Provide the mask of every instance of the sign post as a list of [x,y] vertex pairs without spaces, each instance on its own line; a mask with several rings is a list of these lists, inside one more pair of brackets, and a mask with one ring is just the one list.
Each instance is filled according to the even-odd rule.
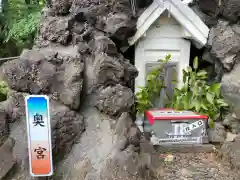
[[50,120],[49,107],[49,98],[44,95],[30,95],[25,98],[26,118],[27,127],[28,141],[29,163],[30,170],[30,174],[35,177],[42,177],[51,176],[53,173],[52,155],[51,132]]

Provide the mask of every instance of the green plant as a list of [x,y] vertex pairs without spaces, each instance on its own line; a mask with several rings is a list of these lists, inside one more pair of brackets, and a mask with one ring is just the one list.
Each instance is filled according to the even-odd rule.
[[3,7],[3,11],[0,15],[0,41],[2,42],[0,46],[1,52],[0,57],[4,57],[8,51],[8,46],[5,46],[10,42],[16,45],[16,48],[20,53],[23,48],[30,48],[32,45],[38,29],[41,15],[41,11],[44,6],[44,0],[4,0]]
[[8,86],[4,81],[0,81],[0,101],[3,101],[7,99],[7,94],[9,90]]
[[157,62],[160,62],[160,65],[147,74],[146,81],[146,86],[142,87],[137,87],[140,88],[140,91],[136,93],[136,108],[137,114],[142,115],[148,109],[153,107],[153,105],[152,103],[155,98],[158,97],[163,87],[164,88],[165,87],[163,82],[161,78],[159,77],[163,70],[166,63],[170,60],[171,56],[170,54],[166,56],[164,60],[160,60]]
[[35,34],[38,28],[38,25],[40,21],[40,16],[41,16],[40,12],[32,12],[22,19],[21,19],[17,22],[11,25],[11,27],[8,32],[8,37],[7,35],[6,41],[9,41],[9,39],[16,41],[19,46],[23,46],[25,43],[28,44],[29,44],[34,40]]
[[174,96],[171,103],[168,105],[172,108],[180,110],[191,110],[208,116],[211,123],[212,122],[220,117],[221,110],[227,109],[228,105],[222,97],[220,91],[220,83],[213,83],[210,85],[207,84],[207,79],[208,75],[205,70],[198,70],[198,59],[196,56],[193,63],[193,68],[189,67],[183,70],[183,86],[180,88],[174,88]]

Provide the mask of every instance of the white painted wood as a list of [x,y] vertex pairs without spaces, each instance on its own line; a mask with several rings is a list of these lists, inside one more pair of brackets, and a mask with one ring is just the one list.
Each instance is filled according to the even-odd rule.
[[[172,15],[177,19],[178,19],[179,23],[191,34],[191,38],[195,40],[197,42],[202,46],[204,46],[207,42],[207,41],[209,30],[205,32],[205,26],[200,29],[197,27],[201,27],[200,24],[202,23],[193,23],[194,19],[190,19],[190,20],[186,18],[186,16],[188,17],[192,16],[190,14],[188,15],[183,14],[177,7],[172,5],[170,10]],[[197,18],[194,20],[197,22],[199,21],[197,21],[198,16],[196,16]]]
[[207,41],[209,30],[209,29],[201,20],[195,13],[193,10],[186,5],[181,2],[181,0],[176,0],[166,1],[162,2],[161,0],[155,0],[143,13],[139,18],[137,24],[137,31],[135,35],[131,38],[129,40],[129,44],[132,45],[136,43],[147,31],[156,20],[162,15],[165,10],[168,10],[171,14],[182,26],[186,31],[187,33],[183,33],[183,35],[185,34],[186,38],[190,38],[194,40],[195,42],[199,44],[198,47],[201,47],[205,45]]
[[183,75],[182,70],[186,68],[188,65],[189,67],[190,55],[190,50],[191,42],[187,40],[181,39],[181,41],[180,39],[182,47],[181,45],[180,55],[178,71],[178,82],[177,86],[180,87],[181,87],[183,82],[182,79]]
[[179,50],[179,49],[181,46],[181,41],[178,40],[181,38],[173,38],[169,37],[159,38],[154,38],[148,39],[147,37],[140,41],[139,43],[139,47],[147,49],[158,50],[165,50],[166,52],[170,51],[174,51]]
[[157,9],[159,5],[154,1],[141,15],[138,19],[136,26],[137,26],[137,29],[139,29],[149,17],[149,15],[153,13]]
[[145,65],[144,60],[145,62],[144,52],[144,48],[139,48],[137,43],[135,51],[135,67],[138,69],[139,73],[136,79],[135,80],[135,93],[139,92],[140,90],[139,86],[140,87],[146,86],[145,85],[145,76],[146,72],[145,74],[146,68],[145,70]]
[[[146,78],[145,80],[146,74],[146,64],[152,63],[154,64],[160,59],[164,59],[167,54],[171,54],[172,56],[170,63],[174,63],[177,64],[178,82],[177,86],[179,87],[182,86],[182,76],[183,78],[182,70],[186,68],[189,64],[190,54],[190,45],[191,45],[190,41],[182,39],[178,39],[179,44],[175,44],[175,49],[173,50],[167,50],[171,48],[171,43],[165,45],[166,48],[161,47],[162,49],[151,49],[151,45],[149,49],[147,48],[142,48],[136,47],[135,56],[135,65],[138,70],[139,70],[139,74],[137,78],[135,80],[135,92],[139,92],[140,89],[137,87],[141,86],[145,86]],[[180,45],[177,48],[176,45]],[[158,39],[161,43],[161,38],[160,40]],[[177,41],[177,39],[174,40]]]
[[164,11],[166,9],[160,8],[155,8],[157,9],[152,12],[152,16],[148,16],[144,23],[140,25],[137,31],[132,39],[130,37],[129,44],[131,45],[135,44],[135,43],[149,28],[155,21]]
[[[209,29],[196,13],[189,7],[181,2],[180,0],[170,0],[172,1],[168,1],[168,3],[172,2],[171,3],[179,12],[181,14],[189,21],[195,26],[195,28],[200,30],[201,28],[202,33],[206,38],[208,37]],[[177,17],[177,19],[180,23],[180,17]],[[172,12],[174,17],[175,14]],[[183,17],[182,19],[184,19]],[[187,27],[186,29],[188,29]]]
[[[159,28],[156,24],[156,26],[151,26],[147,32],[146,31],[146,36],[149,38],[167,37],[170,38],[168,37],[177,38],[183,38],[184,36],[183,37],[184,33],[184,29],[181,26],[177,25],[161,25]],[[171,36],[168,35],[171,34]]]

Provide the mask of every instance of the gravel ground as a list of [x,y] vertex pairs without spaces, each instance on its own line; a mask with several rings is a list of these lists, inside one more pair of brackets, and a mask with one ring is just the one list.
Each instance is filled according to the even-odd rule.
[[[143,180],[135,175],[129,173],[121,168],[117,169],[108,166],[106,162],[111,158],[108,156],[113,146],[112,137],[112,133],[109,128],[109,118],[102,116],[93,108],[87,108],[82,112],[88,125],[86,131],[82,136],[78,144],[73,147],[72,151],[61,163],[56,173],[58,176],[53,179],[60,180]],[[157,168],[154,169],[154,176],[157,178],[150,178],[149,176],[144,180],[240,180],[240,177],[231,169],[222,166],[214,153],[175,153],[171,154],[160,154],[153,158],[157,163]],[[102,168],[106,169],[107,173],[100,173]]]
[[173,160],[169,162],[164,162],[164,156],[166,155],[160,155],[160,159],[163,159],[164,164],[163,162],[162,167],[161,166],[158,170],[158,175],[159,173],[158,179],[163,180],[235,180],[240,179],[240,178],[235,172],[228,168],[221,165],[215,155],[210,153],[196,153],[198,154],[192,153],[180,153],[178,154],[173,154]]
[[[172,161],[166,161],[166,154],[159,154],[159,161],[162,161],[160,168],[155,169],[156,171],[154,174],[158,177],[154,178],[146,178],[145,180],[239,180],[240,176],[233,171],[227,167],[223,167],[219,162],[215,155],[210,153],[178,153],[174,154],[171,154],[173,157]],[[111,178],[101,180],[144,180],[135,176],[130,177],[122,176],[124,173],[120,171],[116,169]]]

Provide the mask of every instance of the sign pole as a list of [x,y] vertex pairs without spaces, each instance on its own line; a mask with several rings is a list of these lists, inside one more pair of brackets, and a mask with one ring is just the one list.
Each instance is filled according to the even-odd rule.
[[52,154],[51,133],[50,119],[49,108],[49,100],[48,96],[42,95],[30,95],[25,97],[26,119],[27,124],[28,142],[29,163],[30,171],[31,176],[36,177],[41,180],[45,180],[53,174]]

